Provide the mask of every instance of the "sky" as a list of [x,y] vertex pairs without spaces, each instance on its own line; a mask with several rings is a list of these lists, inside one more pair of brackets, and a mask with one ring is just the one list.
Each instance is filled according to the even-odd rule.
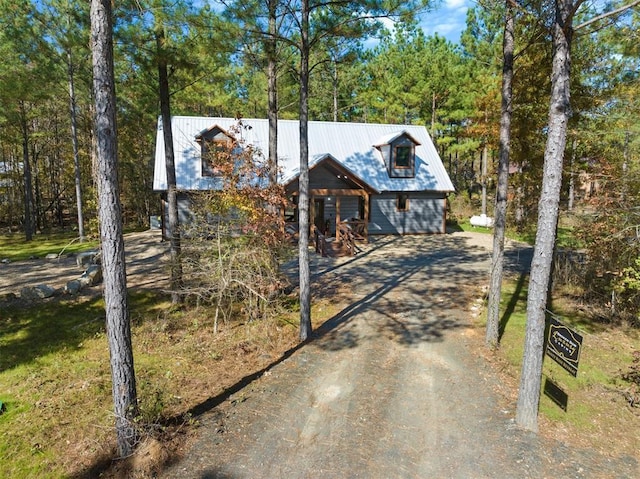
[[424,13],[421,17],[421,25],[426,35],[433,35],[437,33],[453,43],[459,43],[461,33],[465,28],[466,14],[467,10],[473,6],[471,0],[443,0],[433,11]]

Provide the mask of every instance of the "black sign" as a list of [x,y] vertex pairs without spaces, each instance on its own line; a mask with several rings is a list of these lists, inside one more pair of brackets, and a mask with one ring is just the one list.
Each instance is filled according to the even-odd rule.
[[550,317],[550,324],[546,352],[547,355],[553,359],[571,374],[575,377],[577,373],[583,337],[580,334],[564,325],[554,317]]

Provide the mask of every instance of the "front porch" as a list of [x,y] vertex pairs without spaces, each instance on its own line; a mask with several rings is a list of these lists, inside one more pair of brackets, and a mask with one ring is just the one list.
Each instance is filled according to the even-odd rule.
[[317,253],[324,257],[355,256],[361,249],[359,245],[364,242],[368,244],[368,238],[357,232],[357,228],[361,231],[363,226],[366,231],[366,222],[362,221],[342,222],[336,226],[336,232],[335,236],[328,236],[324,234],[314,225],[311,226],[311,230],[310,241],[313,245]]
[[[324,256],[336,256],[355,255],[359,249],[357,243],[368,242],[368,221],[370,214],[370,197],[378,192],[356,175],[342,166],[329,154],[315,160],[309,170],[309,204],[310,240],[318,253]],[[290,217],[293,221],[297,221],[297,202],[299,194],[298,177],[285,185],[295,207]]]
[[358,245],[369,241],[368,222],[365,218],[369,217],[369,193],[363,189],[311,189],[310,194],[309,206],[310,226],[310,241],[319,255],[332,257],[345,256],[354,256],[360,249]]

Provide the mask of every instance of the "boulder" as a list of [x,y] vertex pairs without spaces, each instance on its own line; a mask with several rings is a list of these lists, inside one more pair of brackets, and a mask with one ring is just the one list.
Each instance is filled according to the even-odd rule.
[[34,287],[30,286],[23,287],[20,292],[20,296],[22,299],[31,300],[48,298],[53,297],[56,293],[56,291],[52,286],[42,284]]
[[64,290],[66,294],[76,295],[80,290],[81,290],[82,286],[79,280],[72,280],[66,283]]
[[0,302],[10,302],[16,299],[17,297],[14,293],[10,292],[6,293],[0,294]]
[[91,250],[93,251],[89,251],[81,252],[77,254],[76,259],[77,267],[84,268],[88,265],[97,263],[98,251]]
[[101,282],[102,280],[102,272],[100,264],[91,264],[87,269],[81,276],[80,281],[84,279],[88,280],[87,286],[92,286]]

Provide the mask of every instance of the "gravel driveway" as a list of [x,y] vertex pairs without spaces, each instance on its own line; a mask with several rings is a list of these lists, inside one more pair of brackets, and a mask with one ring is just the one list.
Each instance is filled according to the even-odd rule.
[[[460,233],[437,236],[387,237],[378,239],[353,258],[329,259],[312,255],[313,293],[330,295],[343,308],[317,332],[313,340],[297,349],[224,404],[203,416],[196,443],[184,459],[174,465],[161,477],[170,478],[522,478],[624,478],[637,476],[638,466],[632,458],[608,459],[586,450],[579,450],[518,430],[513,423],[515,405],[499,393],[501,385],[497,377],[475,352],[480,345],[471,323],[471,308],[488,279],[491,241],[488,235]],[[531,254],[530,249],[509,245],[507,270],[514,272],[526,270]]]
[[[149,230],[142,232],[130,233],[125,235],[125,252],[127,264],[127,283],[129,287],[156,289],[168,288],[168,273],[165,267],[168,254],[168,243],[162,241],[161,232],[157,230]],[[78,267],[75,255],[63,255],[56,259],[49,260],[41,258],[5,263],[0,263],[0,296],[9,293],[18,294],[24,286],[36,286],[44,284],[56,288],[63,288],[67,282],[78,278],[83,272],[84,268]],[[82,291],[82,295],[101,294],[102,290],[100,284]]]

